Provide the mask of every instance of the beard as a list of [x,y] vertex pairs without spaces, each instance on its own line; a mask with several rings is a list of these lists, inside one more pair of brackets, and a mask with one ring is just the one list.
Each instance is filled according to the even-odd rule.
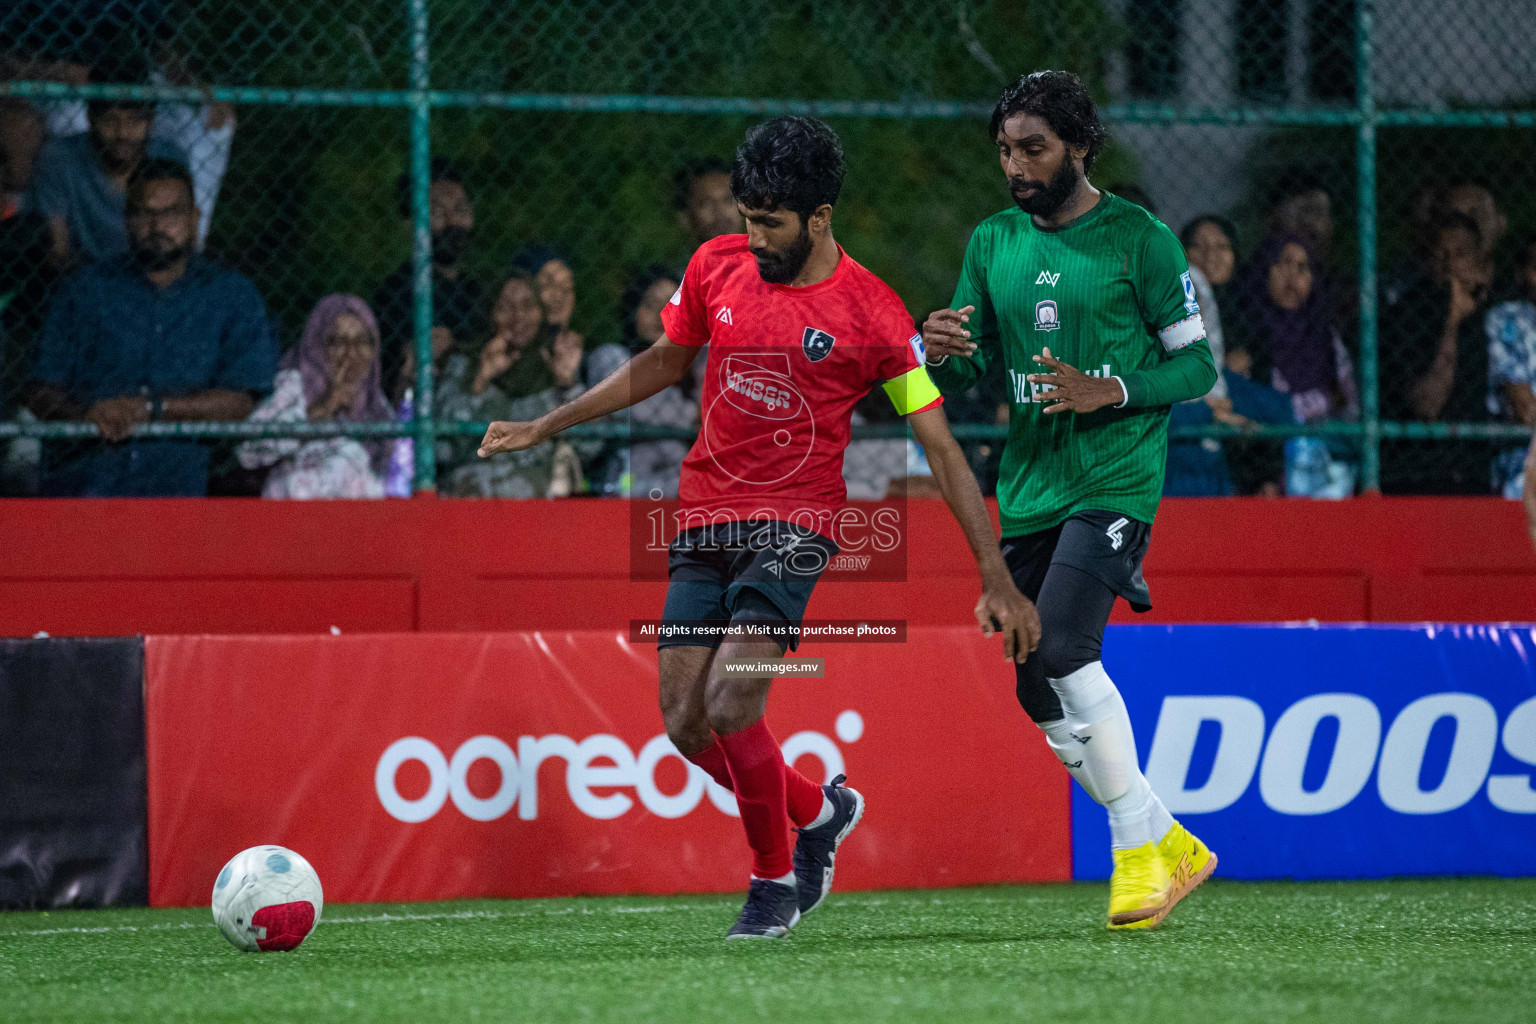
[[813,247],[807,224],[802,223],[801,232],[785,251],[778,253],[768,252],[754,253],[761,278],[768,283],[787,284],[792,281],[800,274],[809,258]]
[[451,266],[457,263],[466,251],[471,232],[467,229],[456,225],[444,228],[432,236],[432,262],[439,266]]
[[178,244],[166,236],[153,236],[143,243],[134,245],[132,249],[132,255],[140,267],[147,272],[163,271],[191,255],[192,245],[190,241]]
[[[1064,154],[1058,169],[1048,182],[1031,181],[1017,178],[1009,178],[1009,188],[1015,203],[1025,213],[1035,216],[1048,217],[1056,213],[1075,192],[1081,177],[1068,154]],[[1025,197],[1020,193],[1031,188],[1036,190],[1032,195]]]

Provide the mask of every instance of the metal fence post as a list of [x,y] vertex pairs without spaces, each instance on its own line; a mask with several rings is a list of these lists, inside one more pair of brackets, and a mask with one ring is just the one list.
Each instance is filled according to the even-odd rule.
[[1359,120],[1357,139],[1359,260],[1359,289],[1361,396],[1363,428],[1362,492],[1380,491],[1380,441],[1377,261],[1376,114],[1372,65],[1373,0],[1356,0],[1356,85]]
[[412,252],[414,307],[413,339],[416,357],[416,376],[413,402],[414,468],[414,490],[418,495],[436,492],[433,355],[431,337],[433,320],[432,269],[430,223],[430,176],[431,172],[428,21],[427,0],[408,0],[411,38],[410,83],[410,167],[412,219]]

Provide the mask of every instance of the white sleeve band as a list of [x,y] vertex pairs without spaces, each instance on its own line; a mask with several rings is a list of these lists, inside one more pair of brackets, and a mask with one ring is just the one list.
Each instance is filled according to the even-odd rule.
[[1173,352],[1206,337],[1206,333],[1201,315],[1197,312],[1158,331],[1158,336],[1166,352]]
[[1123,380],[1120,376],[1116,375],[1111,378],[1116,381],[1121,387],[1123,397],[1122,401],[1114,406],[1114,408],[1125,408],[1129,400],[1128,390]]

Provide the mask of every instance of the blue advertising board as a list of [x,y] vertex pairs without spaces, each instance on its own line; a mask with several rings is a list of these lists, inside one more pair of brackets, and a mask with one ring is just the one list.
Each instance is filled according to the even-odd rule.
[[[1536,628],[1528,626],[1436,625],[1298,626],[1111,626],[1104,643],[1104,664],[1127,702],[1146,776],[1172,813],[1218,852],[1221,876],[1232,878],[1344,878],[1447,874],[1536,875]],[[1083,879],[1107,879],[1111,867],[1105,811],[1073,786],[1073,876]]]

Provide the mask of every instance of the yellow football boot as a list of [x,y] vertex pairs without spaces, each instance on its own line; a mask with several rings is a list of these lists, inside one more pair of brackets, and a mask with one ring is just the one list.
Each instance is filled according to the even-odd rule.
[[1181,825],[1176,822],[1157,844],[1157,850],[1170,878],[1170,892],[1167,904],[1158,919],[1170,912],[1177,903],[1213,874],[1218,862],[1217,857],[1196,837]]
[[1155,843],[1147,842],[1136,849],[1113,849],[1114,869],[1110,883],[1109,928],[1114,929],[1145,928],[1153,927],[1166,915],[1170,900],[1171,885],[1167,867]]

